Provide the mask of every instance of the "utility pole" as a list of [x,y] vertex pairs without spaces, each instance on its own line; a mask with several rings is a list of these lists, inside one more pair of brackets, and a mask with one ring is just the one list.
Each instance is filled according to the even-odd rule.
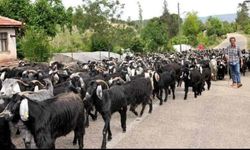
[[[179,27],[179,38],[181,38],[181,22],[180,9],[180,4],[178,1],[178,7],[177,5],[178,9],[178,13],[179,19],[178,17]],[[180,52],[182,52],[182,44],[180,40]]]

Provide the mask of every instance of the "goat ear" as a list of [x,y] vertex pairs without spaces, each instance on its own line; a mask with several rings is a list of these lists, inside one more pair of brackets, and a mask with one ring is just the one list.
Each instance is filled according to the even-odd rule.
[[79,81],[80,79],[81,88],[84,88],[85,86],[85,84],[81,76],[80,78]]
[[127,73],[126,75],[125,79],[126,77],[126,82],[130,82],[131,80],[131,79]]
[[29,113],[28,100],[27,99],[23,99],[20,104],[20,109],[19,110],[20,116],[22,121],[27,121],[29,117]]
[[111,85],[113,84],[113,78],[112,78],[108,81],[109,85]]
[[39,91],[39,87],[36,85],[34,89],[34,92],[38,92]]
[[6,71],[5,73],[5,71],[3,72],[2,73],[0,77],[0,81],[1,79],[3,81],[5,78]]
[[157,82],[159,82],[160,78],[159,74],[157,72],[156,74],[155,72],[154,77]]
[[96,93],[96,94],[100,100],[101,98],[102,100],[103,95],[102,86],[101,85],[97,86]]

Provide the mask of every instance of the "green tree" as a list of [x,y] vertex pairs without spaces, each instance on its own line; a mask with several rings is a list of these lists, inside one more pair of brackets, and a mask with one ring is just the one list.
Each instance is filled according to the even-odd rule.
[[91,50],[94,51],[110,51],[108,50],[112,51],[113,50],[113,46],[109,39],[107,38],[108,37],[102,34],[96,33],[92,35],[91,38]]
[[129,47],[131,51],[132,50],[134,52],[143,52],[144,46],[144,45],[141,39],[137,37],[133,38],[131,42]]
[[145,44],[147,50],[153,51],[157,50],[158,52],[160,49],[164,49],[168,42],[168,31],[166,27],[166,24],[162,23],[159,19],[160,18],[152,18],[148,23],[143,29],[141,34],[141,38],[142,38]]
[[1,15],[7,17],[24,22],[24,23],[28,24],[32,21],[31,17],[33,13],[33,8],[31,4],[30,0],[0,0],[0,9]]
[[188,37],[189,41],[189,44],[193,45],[191,46],[196,46],[198,43],[197,39],[197,35],[201,32],[202,32],[202,23],[199,19],[196,12],[189,12],[187,15],[187,16],[184,22],[182,27],[184,35]]
[[213,17],[209,17],[206,23],[207,34],[208,36],[215,35],[219,36],[219,37],[225,34],[225,30],[222,22],[217,18]]
[[224,32],[225,34],[235,32],[236,31],[234,26],[236,25],[234,23],[230,23],[226,21],[224,21],[223,24],[224,28]]
[[47,61],[50,55],[50,49],[48,37],[46,33],[41,29],[39,29],[35,27],[31,27],[27,30],[26,31],[25,35],[21,40],[21,48],[24,54],[25,58],[26,58],[31,61],[40,62],[42,62]]
[[178,35],[179,31],[179,19],[181,20],[180,24],[182,21],[182,19],[176,14],[170,14],[167,7],[168,5],[167,6],[167,2],[168,1],[164,0],[163,7],[163,13],[161,17],[160,18],[161,22],[166,23],[166,27],[168,30],[168,37],[171,38],[172,38]]
[[237,25],[239,25],[241,29],[245,30],[244,29],[244,25],[245,27],[250,21],[250,19],[248,15],[248,10],[247,6],[245,2],[241,3],[240,2],[238,6],[239,10],[237,12],[237,16],[236,21]]
[[59,25],[63,28],[65,25],[69,25],[69,22],[72,22],[71,17],[68,17],[70,11],[67,12],[64,7],[61,0],[49,0],[51,1],[45,0],[37,0],[34,4],[34,16],[33,20],[32,25],[36,26],[39,28],[44,30],[46,34],[53,37],[55,36],[57,31],[56,26]]
[[139,1],[137,1],[138,8],[139,12],[139,29],[140,31],[143,27],[143,14],[142,16],[143,11],[142,7]]
[[189,35],[196,35],[201,32],[201,24],[202,24],[198,17],[196,12],[189,12],[187,15],[187,16],[183,24],[183,31],[184,35],[188,36]]
[[114,35],[115,39],[114,37],[114,43],[115,45],[125,49],[130,48],[132,42],[133,43],[134,43],[134,39],[136,39],[137,34],[136,30],[132,27],[125,24],[122,24],[118,26],[113,30],[116,30],[116,34]]
[[109,50],[113,49],[114,46],[116,41],[115,36],[117,31],[116,29],[116,25],[120,22],[116,23],[122,13],[122,8],[123,10],[124,5],[122,4],[117,0],[85,0],[82,6],[83,7],[78,7],[76,11],[77,15],[84,19],[81,21],[77,21],[75,20],[79,18],[75,16],[76,14],[74,14],[73,18],[73,22],[77,23],[78,28],[80,28],[82,32],[84,32],[88,30],[94,33],[91,38],[92,42],[91,41],[92,45],[91,48],[93,51],[100,50]]

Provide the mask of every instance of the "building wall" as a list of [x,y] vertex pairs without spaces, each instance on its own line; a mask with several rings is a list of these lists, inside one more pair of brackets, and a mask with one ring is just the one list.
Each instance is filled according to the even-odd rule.
[[16,35],[15,30],[15,28],[4,28],[0,27],[0,32],[6,32],[8,33],[7,37],[8,35],[8,52],[0,52],[0,62],[6,61],[13,60],[17,59],[16,44],[16,37],[11,37],[11,35]]

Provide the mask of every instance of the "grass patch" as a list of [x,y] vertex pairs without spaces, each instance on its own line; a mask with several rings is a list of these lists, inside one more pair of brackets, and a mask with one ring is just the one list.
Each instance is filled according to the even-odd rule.
[[221,37],[216,37],[216,39],[213,44],[208,46],[209,49],[213,49],[214,48],[224,41],[224,40],[227,38],[223,36]]

